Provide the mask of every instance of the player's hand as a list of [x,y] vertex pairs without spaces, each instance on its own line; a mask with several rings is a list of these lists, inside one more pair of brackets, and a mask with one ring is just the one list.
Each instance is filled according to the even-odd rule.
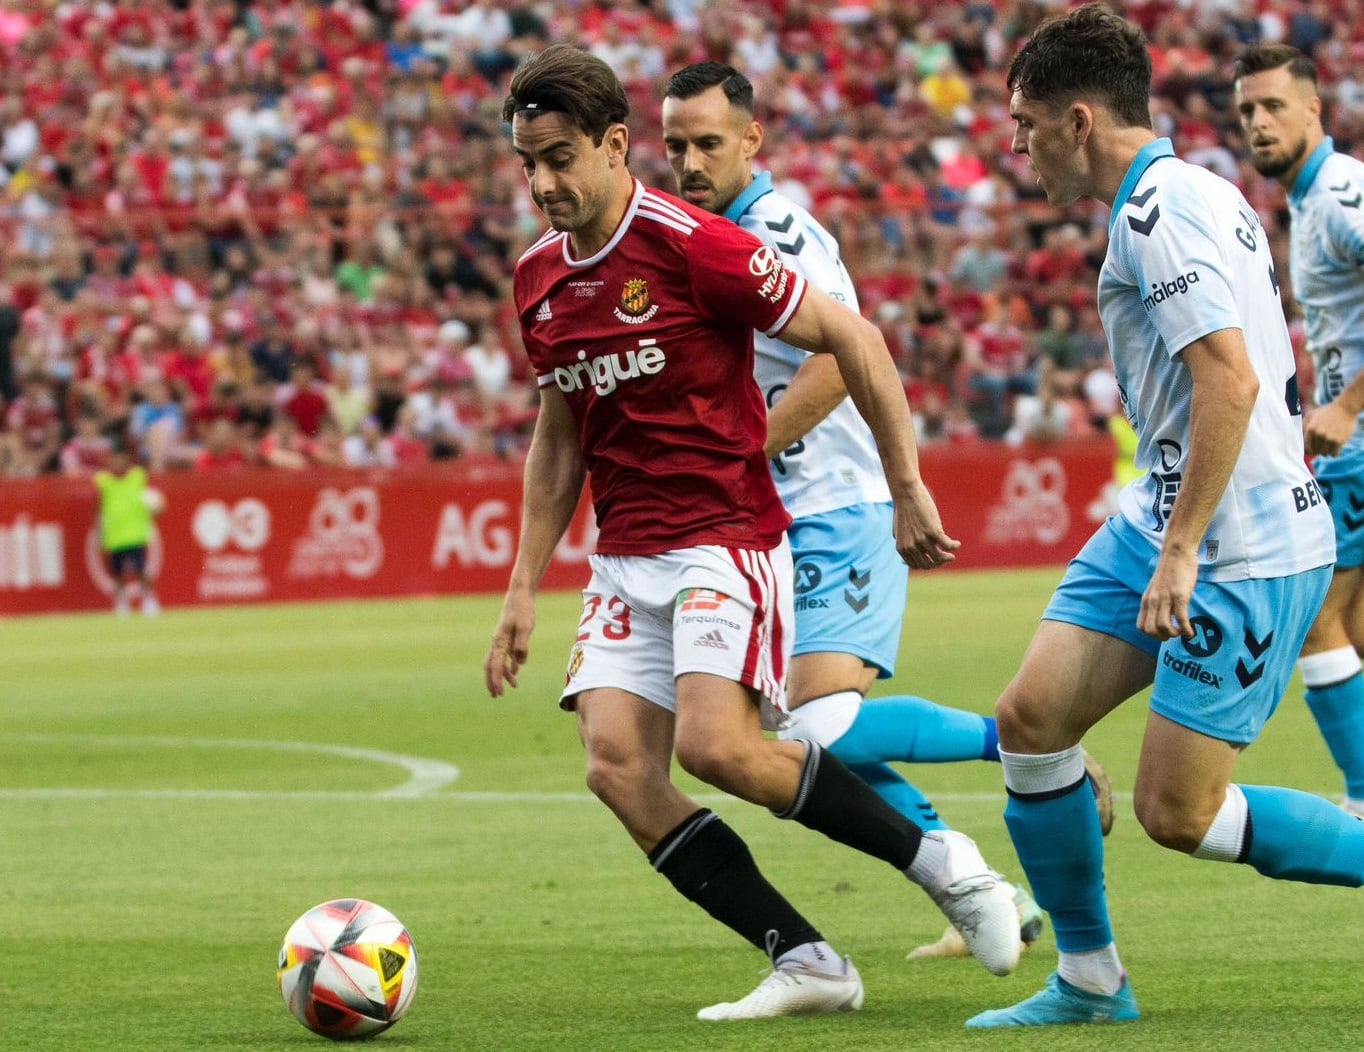
[[955,561],[954,553],[961,543],[945,534],[938,511],[930,493],[920,480],[894,502],[895,516],[894,534],[897,550],[906,564],[914,569],[931,569]]
[[503,608],[484,663],[485,684],[490,696],[496,698],[503,694],[506,686],[517,687],[519,670],[528,658],[530,637],[534,628],[535,621],[533,596],[528,593],[509,592],[504,600]]
[[1334,402],[1310,411],[1305,418],[1304,433],[1306,452],[1310,455],[1336,455],[1351,438],[1356,428],[1356,416]]
[[1189,606],[1197,578],[1198,564],[1196,552],[1188,556],[1179,556],[1163,552],[1142,598],[1137,627],[1144,633],[1163,642],[1180,636],[1191,637],[1195,634],[1189,622]]

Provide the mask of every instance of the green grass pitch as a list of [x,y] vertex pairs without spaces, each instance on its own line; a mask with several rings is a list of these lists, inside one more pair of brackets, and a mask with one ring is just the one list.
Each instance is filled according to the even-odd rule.
[[[377,1039],[382,1050],[843,1050],[1076,1049],[1359,1049],[1364,1035],[1359,979],[1364,909],[1357,892],[1270,883],[1248,869],[1177,858],[1144,840],[1128,802],[1145,709],[1130,702],[1087,741],[1124,794],[1108,854],[1108,879],[1121,950],[1146,1017],[1136,1025],[1039,1033],[972,1033],[961,1028],[968,1015],[1032,994],[1055,963],[1050,932],[1010,978],[996,980],[970,961],[906,962],[905,951],[940,934],[943,922],[924,894],[883,866],[737,801],[707,799],[747,838],[766,873],[864,973],[867,1007],[851,1017],[708,1025],[693,1020],[697,1007],[742,995],[762,977],[762,956],[675,895],[583,788],[575,726],[554,704],[578,611],[575,595],[546,595],[522,689],[496,702],[483,695],[480,666],[498,600],[465,598],[168,612],[156,621],[89,615],[0,622],[0,992],[6,1009],[0,1046],[34,1052],[288,1050],[326,1047],[289,1017],[275,989],[274,960],[284,930],[307,906],[338,896],[373,898],[406,922],[421,954],[421,987],[407,1019]],[[913,582],[900,673],[877,693],[910,692],[985,712],[1016,666],[1056,571],[920,575]],[[1265,736],[1242,760],[1241,780],[1286,784],[1336,795],[1339,781],[1294,685]],[[1019,873],[1001,820],[1002,786],[997,766],[974,764],[912,769],[948,821],[976,837],[996,867]]]

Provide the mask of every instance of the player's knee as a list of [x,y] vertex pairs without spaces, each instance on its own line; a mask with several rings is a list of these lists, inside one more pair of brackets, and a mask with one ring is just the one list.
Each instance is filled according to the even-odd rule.
[[997,730],[1001,747],[1012,752],[1035,753],[1055,751],[1049,733],[1053,729],[1048,726],[1040,700],[1030,696],[1019,684],[1013,682],[996,702],[995,713]]
[[1203,839],[1216,813],[1204,815],[1203,810],[1186,802],[1164,796],[1157,791],[1142,792],[1138,790],[1134,797],[1134,807],[1137,819],[1144,830],[1153,841],[1166,848],[1188,854],[1196,850]]
[[676,753],[679,764],[687,773],[708,784],[727,791],[733,791],[737,773],[742,770],[744,759],[742,751],[732,742],[705,737],[686,740],[679,739],[676,745]]
[[593,795],[614,809],[619,803],[644,797],[649,779],[649,766],[642,757],[630,755],[628,751],[614,743],[599,742],[588,744],[586,771],[586,784]]

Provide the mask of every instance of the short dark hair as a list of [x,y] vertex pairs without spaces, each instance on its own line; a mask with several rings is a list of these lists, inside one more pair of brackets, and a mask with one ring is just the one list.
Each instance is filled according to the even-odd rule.
[[502,112],[503,121],[510,122],[516,114],[531,116],[547,112],[561,113],[598,146],[611,125],[624,123],[629,114],[629,103],[623,86],[614,72],[604,61],[572,45],[556,44],[530,56],[519,65],[512,78]]
[[1124,126],[1152,127],[1149,108],[1152,63],[1146,40],[1139,28],[1115,14],[1101,3],[1090,3],[1066,15],[1050,19],[1039,25],[1015,56],[1010,66],[1007,81],[1010,90],[1021,92],[1025,98],[1060,107],[1085,97],[1103,104]]
[[690,65],[674,73],[664,89],[664,96],[683,100],[692,98],[715,86],[722,86],[726,97],[730,104],[752,115],[755,109],[753,85],[745,75],[732,66],[714,61],[706,61]]
[[1317,66],[1313,59],[1296,48],[1283,44],[1259,44],[1247,48],[1236,60],[1234,66],[1234,79],[1239,80],[1243,77],[1286,67],[1293,78],[1309,80],[1315,88],[1318,83]]

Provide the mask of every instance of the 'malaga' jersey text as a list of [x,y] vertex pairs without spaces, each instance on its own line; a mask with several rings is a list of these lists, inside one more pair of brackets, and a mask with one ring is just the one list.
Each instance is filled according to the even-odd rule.
[[1160,138],[1138,152],[1117,194],[1110,219],[1110,247],[1099,278],[1099,308],[1126,411],[1139,437],[1136,463],[1147,473],[1121,491],[1118,511],[1159,547],[1190,458],[1193,382],[1179,353],[1195,341],[1223,329],[1239,329],[1260,386],[1243,447],[1199,550],[1201,576],[1222,580],[1286,576],[1334,562],[1334,534],[1330,513],[1305,464],[1296,370],[1266,235],[1255,213],[1233,185],[1207,170],[1175,159],[1169,140]]

